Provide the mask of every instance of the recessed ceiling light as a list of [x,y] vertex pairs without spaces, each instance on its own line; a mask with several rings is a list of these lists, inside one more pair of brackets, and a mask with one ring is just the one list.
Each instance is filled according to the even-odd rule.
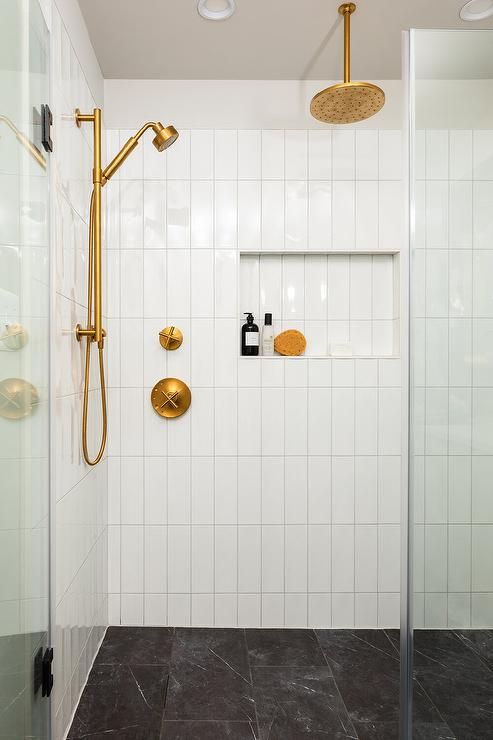
[[469,21],[479,21],[493,16],[493,0],[470,0],[460,9],[460,16],[462,20]]
[[197,10],[202,17],[208,20],[224,20],[230,18],[236,10],[236,4],[235,0],[198,0]]

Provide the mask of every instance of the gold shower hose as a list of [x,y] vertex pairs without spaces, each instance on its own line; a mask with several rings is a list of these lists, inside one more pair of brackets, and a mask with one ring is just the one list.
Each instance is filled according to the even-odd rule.
[[[91,459],[89,454],[87,440],[88,405],[89,395],[91,346],[93,338],[87,334],[86,341],[83,404],[82,435],[82,445],[84,458],[87,464],[91,466],[97,465],[103,456],[107,437],[107,411],[104,366],[103,344],[98,346],[99,368],[101,391],[102,433],[99,450],[95,458]],[[92,326],[92,303],[94,268],[94,189],[91,194],[90,209],[89,240],[88,283],[88,304],[87,326]],[[103,337],[106,334],[103,329]]]

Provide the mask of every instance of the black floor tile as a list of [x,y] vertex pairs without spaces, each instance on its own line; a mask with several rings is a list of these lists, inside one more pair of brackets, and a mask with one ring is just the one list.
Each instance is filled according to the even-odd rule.
[[[399,737],[399,722],[394,722],[372,723],[356,723],[356,729],[359,740],[397,740]],[[413,740],[458,740],[445,723],[415,723],[413,730]]]
[[305,737],[324,737],[336,739],[358,738],[330,671],[327,667],[254,667],[252,671],[258,723],[259,740],[294,740]]
[[493,631],[489,630],[458,630],[456,633],[459,639],[469,648],[475,653],[493,670]]
[[327,666],[314,632],[310,630],[296,629],[249,629],[245,631],[251,666]]
[[[392,642],[382,630],[317,630],[317,636],[352,720],[363,724],[376,723],[398,723],[400,714],[400,665],[399,656]],[[414,718],[420,722],[439,722],[443,719],[421,688],[417,686],[415,691]]]
[[168,721],[164,720],[162,727],[160,740],[256,740],[256,736],[253,728],[251,724],[247,722],[192,721]]
[[89,677],[88,683],[83,693],[68,738],[73,740],[97,733],[107,733],[111,731],[115,733],[135,732],[135,737],[143,733],[143,737],[159,736],[160,725],[165,703],[168,678],[167,668],[159,666],[95,665]]
[[173,628],[145,627],[109,627],[96,659],[96,664],[117,664],[168,665],[170,657],[174,633]]
[[169,685],[164,720],[207,720],[255,722],[255,710],[252,685],[244,633],[242,629],[195,629],[177,629],[171,657]]

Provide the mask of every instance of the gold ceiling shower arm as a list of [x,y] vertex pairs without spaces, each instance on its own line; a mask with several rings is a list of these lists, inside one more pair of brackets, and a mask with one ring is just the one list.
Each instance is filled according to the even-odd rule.
[[339,7],[338,11],[344,18],[344,83],[350,82],[350,16],[356,9],[356,5],[353,3],[345,3]]

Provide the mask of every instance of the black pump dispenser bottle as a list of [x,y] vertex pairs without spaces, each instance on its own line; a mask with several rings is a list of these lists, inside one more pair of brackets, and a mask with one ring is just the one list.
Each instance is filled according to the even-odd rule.
[[242,326],[241,333],[241,354],[244,356],[258,356],[259,352],[259,327],[254,322],[254,317],[251,312],[247,313],[247,322]]

